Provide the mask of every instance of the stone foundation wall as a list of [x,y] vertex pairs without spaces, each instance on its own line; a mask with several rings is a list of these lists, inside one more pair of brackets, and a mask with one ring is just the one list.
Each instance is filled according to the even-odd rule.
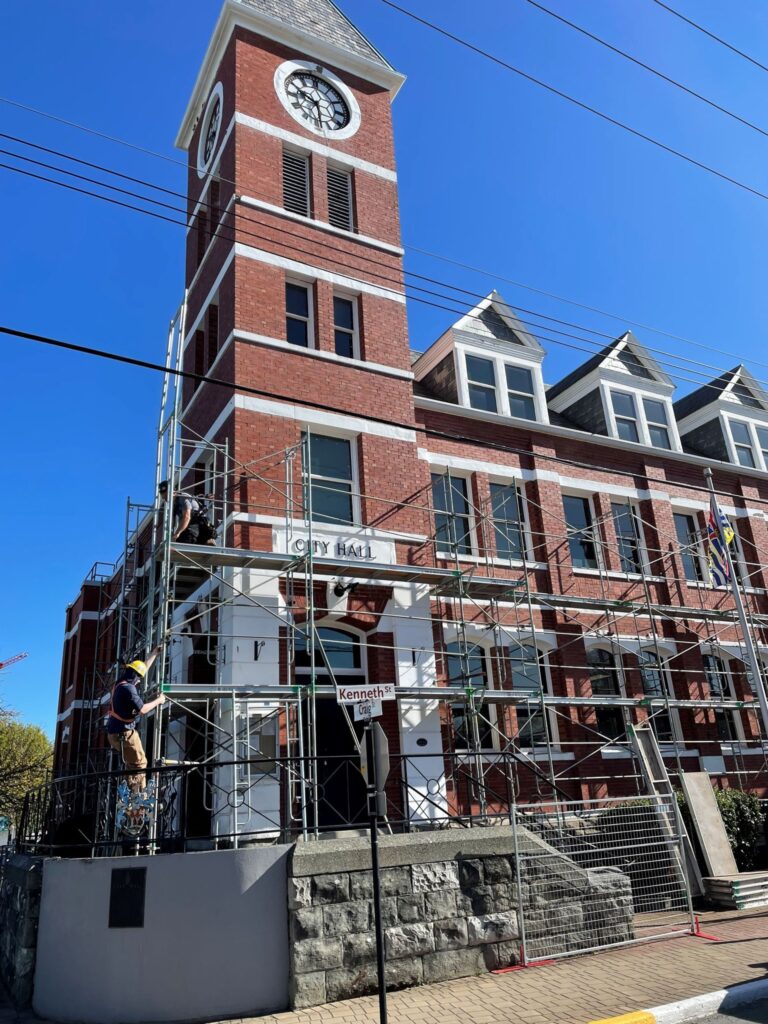
[[[382,907],[385,936],[387,988],[396,989],[472,975],[519,963],[521,895],[535,935],[556,931],[558,950],[587,948],[593,944],[595,912],[606,913],[621,941],[632,937],[631,911],[616,915],[618,891],[625,901],[630,883],[620,872],[611,872],[612,879],[591,877],[567,860],[573,884],[564,887],[562,877],[563,857],[552,850],[554,878],[548,879],[544,858],[537,862],[538,878],[522,878],[522,894],[518,890],[511,828],[496,828],[458,837],[439,832],[381,838],[380,844]],[[288,880],[292,1007],[301,1008],[372,993],[377,988],[375,939],[368,839],[343,839],[300,844],[295,848]],[[526,843],[541,845],[541,841],[528,835]]]
[[18,1009],[26,1007],[31,1003],[33,988],[42,882],[42,860],[17,853],[6,863],[0,895],[0,979]]

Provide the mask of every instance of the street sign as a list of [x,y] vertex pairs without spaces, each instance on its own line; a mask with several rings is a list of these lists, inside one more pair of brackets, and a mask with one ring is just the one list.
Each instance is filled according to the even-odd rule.
[[[383,795],[387,777],[390,769],[389,748],[387,737],[382,727],[377,721],[370,725],[375,764],[375,772],[373,777],[376,782],[377,791]],[[369,776],[368,751],[368,742],[363,742],[360,749],[361,771],[366,782],[370,784],[372,780]]]
[[365,721],[372,718],[380,717],[383,713],[382,700],[367,700],[354,705],[354,721]]
[[396,700],[396,689],[393,683],[373,684],[358,684],[346,685],[342,683],[336,683],[336,698],[338,703],[345,704],[357,704],[367,701]]

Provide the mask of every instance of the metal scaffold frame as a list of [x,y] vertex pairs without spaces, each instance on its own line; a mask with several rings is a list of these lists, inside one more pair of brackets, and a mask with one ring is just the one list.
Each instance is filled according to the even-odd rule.
[[[318,587],[339,578],[357,585],[418,584],[430,594],[429,625],[441,629],[442,639],[429,654],[440,658],[446,683],[404,688],[397,699],[439,705],[453,751],[463,754],[469,821],[488,819],[488,778],[497,779],[501,762],[513,801],[523,797],[522,775],[541,801],[572,800],[575,784],[587,798],[611,780],[624,779],[640,793],[643,779],[633,760],[626,771],[594,774],[594,757],[619,748],[632,757],[626,738],[638,707],[650,723],[671,722],[684,710],[758,716],[758,702],[676,696],[674,680],[692,672],[679,664],[687,651],[709,644],[718,652],[721,634],[733,635],[740,625],[731,608],[709,608],[700,589],[698,606],[659,604],[652,589],[661,577],[676,583],[675,557],[682,550],[676,536],[665,538],[652,553],[642,537],[649,525],[626,498],[627,515],[640,571],[626,583],[627,598],[612,597],[605,553],[622,560],[626,549],[610,540],[605,530],[611,511],[576,533],[597,551],[599,596],[586,597],[540,592],[535,585],[543,567],[530,556],[542,544],[558,552],[576,535],[563,516],[548,508],[545,515],[558,521],[555,532],[532,529],[526,510],[546,511],[512,485],[517,508],[501,514],[491,497],[475,503],[448,468],[441,476],[441,508],[430,498],[400,502],[360,493],[355,500],[417,510],[431,519],[424,565],[385,564],[315,553],[313,495],[324,489],[312,476],[312,436],[308,430],[297,443],[243,465],[228,447],[202,438],[185,418],[182,368],[185,302],[170,324],[158,430],[155,483],[169,481],[166,507],[129,504],[119,590],[100,622],[100,643],[109,628],[115,629],[114,662],[96,672],[89,702],[89,737],[102,719],[111,666],[164,642],[156,673],[169,699],[151,718],[147,739],[151,765],[184,762],[191,745],[203,779],[201,797],[214,819],[224,812],[232,818],[225,831],[237,846],[238,812],[259,813],[247,803],[252,778],[237,762],[277,759],[285,749],[283,801],[290,828],[306,837],[319,832],[318,701],[334,697],[334,667],[320,626],[333,610],[317,596]],[[276,619],[282,660],[279,686],[260,683],[257,657],[253,684],[225,686],[221,684],[223,637],[266,645],[267,636],[222,634],[222,612],[237,605],[257,607],[262,615]],[[586,672],[584,664],[572,664],[566,652],[588,638],[616,656],[605,674],[613,694],[552,694],[538,638],[542,633],[555,634],[559,670]],[[281,504],[286,551],[243,549],[229,543],[237,523],[255,512],[275,523],[274,505],[232,512],[235,475],[268,488]],[[173,501],[181,492],[210,501],[220,519],[215,546],[179,544],[173,540]],[[178,647],[193,634],[201,645],[210,681],[175,684],[173,663]],[[656,692],[629,698],[623,655],[642,651],[651,656],[644,669]],[[740,741],[732,744],[735,784],[746,789],[768,773],[763,739],[760,768],[746,766]],[[665,751],[680,775],[690,742],[674,727]],[[261,582],[278,583],[280,603],[272,607],[254,593],[248,581],[255,570]],[[624,725],[624,739],[600,729],[599,709],[618,711]],[[211,778],[226,765],[231,776],[227,806],[217,803]],[[768,618],[748,607],[749,629],[766,633]],[[682,626],[690,639],[664,640],[663,624]],[[464,556],[467,530],[472,530],[480,555],[469,562]],[[743,638],[727,640],[729,656],[745,661]],[[542,741],[526,744],[520,729],[538,730]],[[292,551],[297,529],[307,539],[299,556]],[[295,670],[299,645],[307,662],[300,677]],[[571,735],[559,745],[555,724],[565,726]],[[558,757],[562,744],[576,752],[570,762]],[[397,655],[395,643],[365,643]],[[353,741],[359,745],[353,722],[342,707]],[[546,616],[559,624],[553,631],[543,627]],[[187,734],[184,745],[178,742],[179,727]],[[204,477],[192,475],[203,461]]]

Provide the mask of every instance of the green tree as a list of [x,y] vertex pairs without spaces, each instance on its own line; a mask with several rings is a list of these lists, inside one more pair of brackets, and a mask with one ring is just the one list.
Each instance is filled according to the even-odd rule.
[[24,724],[5,714],[0,719],[0,817],[7,817],[14,827],[18,822],[26,792],[45,782],[47,774],[52,765],[52,745],[43,731],[37,726]]

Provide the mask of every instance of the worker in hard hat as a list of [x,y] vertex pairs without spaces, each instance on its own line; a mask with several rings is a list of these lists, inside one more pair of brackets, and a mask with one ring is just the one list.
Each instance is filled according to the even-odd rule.
[[136,686],[147,674],[161,651],[160,645],[153,649],[145,661],[133,660],[125,666],[112,691],[107,728],[108,741],[110,746],[121,754],[124,767],[134,772],[126,777],[131,791],[138,792],[146,788],[146,776],[142,773],[147,766],[147,758],[135,725],[139,716],[147,714],[166,701],[165,693],[148,702],[143,701]]

